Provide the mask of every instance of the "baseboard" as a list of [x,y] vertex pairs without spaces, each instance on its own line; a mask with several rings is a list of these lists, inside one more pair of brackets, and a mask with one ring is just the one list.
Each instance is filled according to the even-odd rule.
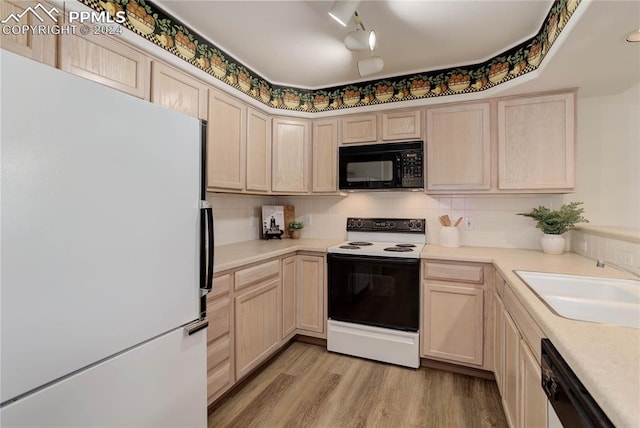
[[477,368],[462,366],[457,364],[434,360],[429,359],[421,358],[421,367],[429,368],[452,372],[475,377],[482,378],[490,380],[495,380],[493,372]]

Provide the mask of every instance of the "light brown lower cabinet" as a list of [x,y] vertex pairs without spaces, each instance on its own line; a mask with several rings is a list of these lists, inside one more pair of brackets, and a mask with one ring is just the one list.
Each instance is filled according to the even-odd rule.
[[482,369],[484,361],[485,310],[484,287],[485,267],[479,264],[429,260],[423,262],[422,273],[421,336],[421,357],[425,357]]
[[514,294],[504,284],[504,294],[495,292],[494,319],[494,372],[502,400],[504,411],[509,427],[528,428],[547,428],[547,398],[541,387],[541,372],[539,358],[533,354],[539,350],[539,341],[542,333],[520,303],[515,300]]
[[297,302],[296,307],[296,326],[299,332],[305,334],[317,337],[326,338],[325,319],[326,321],[325,288],[325,268],[326,264],[324,256],[304,255],[298,255],[296,298]]
[[298,266],[298,256],[292,256],[282,259],[282,329],[281,340],[287,340],[295,334],[296,324],[296,290]]
[[245,290],[234,298],[236,345],[236,378],[239,379],[247,374],[273,353],[280,346],[280,304],[279,300],[280,288],[280,277],[255,285]]
[[519,390],[520,394],[520,420],[522,428],[535,428],[547,426],[547,397],[541,387],[541,370],[539,365],[533,354],[524,340],[520,340],[520,371],[519,378],[521,382]]
[[232,288],[232,279],[230,274],[215,277],[212,291],[207,297],[207,316],[209,323],[207,330],[207,403],[211,404],[234,384],[234,353],[233,314],[233,307],[230,295]]
[[494,341],[493,345],[494,357],[494,374],[499,391],[503,397],[504,393],[504,313],[504,306],[500,298],[497,293],[494,293],[494,304],[493,308],[494,318]]
[[519,355],[520,337],[516,325],[506,311],[503,312],[504,332],[504,349],[503,353],[504,365],[504,370],[503,391],[502,400],[506,418],[510,427],[517,427],[518,413],[519,393],[518,387],[519,367]]
[[483,362],[483,315],[484,301],[482,288],[457,284],[431,284],[427,282],[423,290],[423,308],[425,309],[423,329],[424,331],[423,354],[430,357],[473,365],[481,366]]

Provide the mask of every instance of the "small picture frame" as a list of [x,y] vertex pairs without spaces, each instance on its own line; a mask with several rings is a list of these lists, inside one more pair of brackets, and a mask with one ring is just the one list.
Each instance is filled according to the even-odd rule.
[[284,206],[278,206],[264,205],[262,208],[262,234],[264,239],[272,239],[274,238],[281,239],[283,234],[285,233]]

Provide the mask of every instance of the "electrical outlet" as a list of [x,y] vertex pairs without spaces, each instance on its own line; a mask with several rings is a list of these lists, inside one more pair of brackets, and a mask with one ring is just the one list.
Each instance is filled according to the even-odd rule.
[[250,216],[249,219],[249,226],[252,227],[256,225],[257,221],[257,217],[255,216]]
[[471,217],[466,217],[464,221],[465,221],[465,229],[468,230],[473,230],[474,228],[474,219]]
[[305,225],[309,226],[312,225],[312,215],[310,214],[308,214],[304,216],[304,221]]
[[587,253],[588,247],[586,239],[578,242],[578,250],[585,254]]
[[633,262],[634,256],[633,258],[633,253],[628,251],[621,251],[619,254],[619,263],[623,265],[629,266],[633,266]]

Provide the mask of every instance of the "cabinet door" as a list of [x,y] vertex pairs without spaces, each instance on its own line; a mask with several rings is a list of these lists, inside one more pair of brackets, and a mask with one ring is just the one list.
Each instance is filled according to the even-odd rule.
[[506,311],[503,312],[504,334],[504,367],[503,392],[502,396],[505,413],[509,426],[514,428],[519,420],[519,384],[518,380],[519,376],[519,357],[520,337],[516,325]]
[[315,121],[313,124],[312,149],[312,172],[313,176],[312,187],[313,192],[337,192],[337,177],[338,145],[337,120],[325,120],[323,121]]
[[520,340],[520,420],[522,428],[546,428],[548,423],[547,420],[547,397],[541,386],[541,369],[535,357],[524,340]]
[[500,189],[546,190],[561,189],[573,189],[574,183],[575,109],[575,92],[504,100],[498,102],[498,185]]
[[207,331],[207,389],[208,405],[213,402],[232,386],[234,382],[233,360],[233,308],[229,294],[231,288],[231,275],[225,275],[214,278],[213,291],[207,295],[207,317],[209,324]]
[[422,353],[426,356],[473,365],[482,365],[483,359],[483,290],[479,288],[454,285],[437,284],[426,282],[423,290],[424,308],[423,322],[424,340],[422,344]]
[[432,108],[427,110],[427,190],[489,190],[491,185],[490,176],[490,111],[488,102],[458,107]]
[[[0,33],[0,45],[4,48],[17,54],[54,67],[56,66],[56,58],[57,36],[53,34],[49,35],[43,35],[33,34],[29,31],[20,32],[23,34],[5,34],[4,31]],[[19,25],[27,25],[29,26],[40,25],[52,26],[56,23],[45,13],[41,14],[45,22],[39,22],[32,13],[22,14],[26,8],[41,5],[47,10],[51,10],[51,5],[45,2],[5,0],[0,1],[0,16],[5,18],[12,14],[21,17]],[[60,14],[58,19],[63,20]]]
[[326,264],[323,257],[304,255],[299,255],[298,261],[297,302],[297,320],[296,325],[298,329],[304,330],[317,333],[325,334],[325,313],[324,306],[325,274],[324,269]]
[[151,101],[155,103],[176,111],[201,119],[207,119],[208,97],[208,89],[203,83],[185,73],[175,69],[157,61],[153,61],[152,66],[151,95]]
[[227,189],[243,190],[245,186],[246,134],[246,106],[233,98],[213,90],[209,90],[209,116],[207,132],[207,186],[208,190]]
[[504,319],[503,314],[504,310],[504,306],[500,298],[497,293],[494,293],[494,306],[493,310],[494,320],[494,341],[493,345],[494,359],[494,373],[499,390],[502,396],[504,396],[504,325]]
[[409,139],[421,139],[422,135],[421,118],[421,110],[416,110],[414,111],[409,111],[393,113],[386,113],[382,114],[382,137],[383,141]]
[[297,256],[293,256],[282,259],[282,330],[281,339],[286,340],[295,332],[296,324],[296,303],[297,267]]
[[97,82],[145,100],[149,100],[150,62],[148,56],[108,36],[100,35],[87,35],[71,34],[60,36],[60,54],[59,63],[61,69],[71,73]]
[[272,190],[275,192],[285,192],[304,193],[308,191],[309,157],[309,125],[307,121],[299,121],[278,119],[274,119],[273,126],[273,143]]
[[258,285],[249,289],[244,293],[235,297],[235,353],[236,379],[239,379],[256,367],[274,351],[276,350],[280,342],[279,312],[281,312],[278,289],[280,282],[280,276],[278,278]]
[[247,142],[246,165],[246,189],[251,191],[268,192],[270,189],[271,173],[271,146],[272,130],[270,117],[251,108],[247,110]]
[[377,141],[377,118],[376,114],[350,116],[341,119],[342,135],[342,144],[373,142]]

